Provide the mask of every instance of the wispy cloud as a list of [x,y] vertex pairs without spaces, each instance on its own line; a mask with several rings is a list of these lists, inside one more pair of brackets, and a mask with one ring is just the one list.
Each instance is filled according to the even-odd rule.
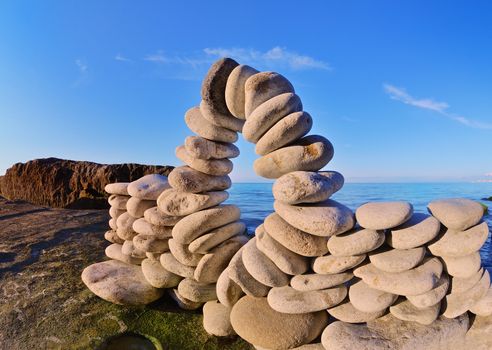
[[78,68],[81,74],[82,73],[86,73],[88,69],[88,65],[82,60],[81,59],[77,59],[76,58],[75,63]]
[[384,91],[393,99],[412,106],[436,112],[450,119],[472,128],[485,129],[492,129],[492,124],[474,120],[458,115],[449,112],[449,103],[437,101],[431,98],[416,98],[409,94],[405,89],[389,84],[383,84]]
[[75,64],[78,70],[78,78],[72,83],[72,87],[77,87],[87,83],[88,79],[89,68],[87,63],[82,59],[81,60],[80,58],[75,60]]
[[118,53],[114,58],[116,61],[127,62],[132,62],[132,60],[122,55],[123,54]]
[[186,66],[190,66],[196,68],[210,64],[213,61],[209,58],[202,56],[204,55],[189,56],[172,54],[166,54],[161,49],[155,53],[147,55],[142,60],[159,64],[178,65]]

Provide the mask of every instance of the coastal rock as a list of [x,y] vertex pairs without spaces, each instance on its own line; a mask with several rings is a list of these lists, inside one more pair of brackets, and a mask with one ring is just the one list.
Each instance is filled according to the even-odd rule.
[[354,219],[352,211],[344,205],[330,199],[328,199],[322,202],[311,204],[290,205],[277,201],[274,202],[274,208],[277,214],[284,220],[292,226],[307,233],[318,236],[327,237],[340,234],[349,230],[354,226]]
[[345,273],[333,274],[311,274],[297,275],[291,278],[290,284],[293,288],[299,291],[312,291],[325,289],[334,287],[345,283],[349,281],[353,278],[353,274],[350,272],[343,272]]
[[167,177],[159,174],[151,174],[141,177],[141,178],[130,183],[127,188],[128,193],[130,196],[145,200],[151,200],[155,201],[162,192],[166,189],[170,188],[169,183],[168,185]]
[[228,159],[209,159],[207,160],[194,158],[188,153],[183,145],[177,147],[175,152],[178,159],[179,159],[191,168],[206,174],[216,176],[223,176],[229,174],[233,169],[233,163]]
[[168,271],[182,277],[187,278],[193,278],[195,268],[193,267],[182,264],[177,260],[174,257],[171,252],[167,252],[160,255],[160,262],[163,267]]
[[334,152],[332,144],[324,137],[317,135],[310,135],[298,140],[293,144],[283,148],[274,151],[255,160],[253,166],[255,173],[263,177],[271,179],[275,179],[290,172],[299,170],[306,171],[316,171],[324,167],[333,158]]
[[235,335],[235,333],[230,322],[230,316],[231,308],[225,306],[217,301],[207,301],[203,307],[203,326],[207,333],[216,336],[222,337]]
[[115,230],[109,230],[105,232],[104,237],[106,240],[112,243],[123,244],[124,240],[120,238]]
[[257,281],[248,271],[245,267],[242,258],[242,253],[245,247],[243,247],[234,255],[229,264],[228,271],[228,277],[234,282],[241,288],[243,292],[250,296],[255,297],[261,297],[266,296],[270,288],[267,286]]
[[255,149],[256,154],[261,155],[265,155],[297,140],[306,135],[311,129],[313,121],[310,115],[306,112],[302,111],[303,112],[295,112],[288,115],[281,119],[260,138],[257,143]]
[[313,261],[312,266],[313,271],[319,274],[338,274],[346,271],[359,265],[366,259],[366,255],[353,256],[339,257],[329,255],[318,257]]
[[185,278],[179,283],[178,287],[178,291],[180,295],[189,300],[195,302],[205,302],[213,300],[217,300],[216,289],[215,284],[200,283],[191,278]]
[[219,206],[194,213],[185,217],[176,224],[173,229],[173,238],[178,242],[185,244],[190,244],[191,242],[205,233],[216,228],[230,223],[239,220],[240,216],[240,211],[238,207],[234,205],[219,205]]
[[343,187],[344,179],[340,173],[332,171],[320,172],[294,171],[278,178],[274,183],[272,190],[275,200],[288,204],[311,203],[315,203],[326,200]]
[[111,244],[110,246],[106,247],[105,252],[106,256],[110,258],[111,259],[117,260],[128,264],[139,265],[142,261],[143,259],[133,257],[129,255],[126,255],[122,253],[122,245],[118,244]]
[[389,229],[400,225],[406,222],[413,215],[413,208],[410,203],[401,201],[402,202],[372,202],[364,204],[357,209],[355,214],[358,223],[361,226],[368,229],[379,230]]
[[440,302],[445,296],[449,288],[449,278],[447,274],[443,273],[441,277],[434,288],[427,292],[419,295],[411,296],[409,295],[405,297],[412,303],[416,307],[422,309],[427,308]]
[[411,303],[407,300],[405,300],[390,307],[390,313],[397,318],[401,320],[406,321],[416,322],[423,325],[430,325],[438,318],[441,307],[440,302],[426,308],[417,308]]
[[230,188],[231,184],[231,180],[227,175],[223,176],[214,176],[205,174],[186,166],[182,166],[174,169],[169,175],[168,180],[171,186],[178,191],[185,192],[197,193],[215,191],[221,191]]
[[133,245],[142,252],[161,253],[165,252],[169,250],[169,239],[158,239],[155,235],[139,234],[133,238]]
[[294,275],[302,274],[308,270],[309,266],[309,262],[307,258],[293,252],[285,247],[270,236],[265,230],[263,224],[258,226],[255,232],[256,242],[257,248],[264,254],[283,272],[287,274]]
[[129,183],[130,182],[116,182],[118,183],[113,183],[107,184],[104,188],[105,192],[112,194],[118,195],[129,196],[128,190],[127,190]]
[[476,303],[471,307],[470,307],[469,311],[470,311],[478,316],[482,316],[484,317],[491,316],[492,314],[492,288],[489,287],[489,288],[486,294]]
[[226,200],[229,196],[227,192],[223,191],[217,191],[201,193],[192,193],[182,192],[174,189],[170,189],[162,193],[157,200],[157,205],[162,212],[168,215],[177,217],[189,215],[195,212],[215,206]]
[[428,246],[428,248],[433,255],[451,257],[461,257],[469,255],[478,251],[487,240],[489,232],[488,224],[485,221],[480,224],[472,227],[464,231],[457,231],[450,229],[448,229],[441,234],[436,241]]
[[385,239],[384,231],[378,231],[357,227],[349,231],[336,236],[331,237],[328,241],[328,249],[331,254],[335,256],[349,256],[365,254],[379,248],[384,243]]
[[369,259],[374,266],[382,271],[395,273],[409,270],[417,266],[423,259],[426,253],[426,249],[422,247],[410,249],[388,249],[376,251],[369,254]]
[[233,281],[233,280],[229,278],[229,268],[225,268],[227,269],[223,270],[217,281],[216,285],[216,289],[217,297],[220,303],[228,307],[232,307],[244,294],[240,286]]
[[141,262],[142,272],[146,279],[153,287],[158,288],[171,288],[176,287],[183,278],[170,272],[163,268],[159,261],[153,260],[147,258]]
[[242,222],[238,221],[220,227],[209,232],[199,237],[191,242],[188,247],[191,252],[205,254],[209,252],[212,248],[216,247],[223,242],[246,231],[246,225]]
[[85,268],[82,273],[82,280],[92,292],[103,299],[116,304],[125,305],[144,305],[156,300],[162,296],[163,290],[155,288],[148,283],[143,274],[139,266],[131,265],[119,261],[111,260],[91,265]]
[[227,79],[225,90],[225,98],[227,107],[233,116],[239,119],[246,119],[245,108],[245,86],[247,79],[258,72],[257,70],[249,66],[245,65],[240,65],[235,67],[229,75]]
[[478,224],[484,214],[482,206],[477,202],[468,199],[458,198],[454,198],[452,199],[445,199],[432,201],[428,206],[428,209],[433,216],[437,218],[440,222],[450,230],[461,231],[467,230],[467,229]]
[[379,311],[375,312],[363,312],[355,308],[347,298],[345,301],[338,305],[327,310],[330,315],[339,320],[348,323],[362,323],[372,321],[385,314],[386,310]]
[[150,224],[145,218],[139,218],[133,222],[132,228],[136,233],[148,236],[153,236],[157,239],[166,239],[172,237],[172,226],[158,226]]
[[[153,225],[163,227],[172,227],[183,218],[180,216],[171,216],[163,212],[157,207],[152,208],[148,209],[144,212],[144,217],[147,222]],[[169,189],[164,192],[170,191]]]
[[127,202],[126,206],[128,214],[137,219],[143,217],[144,217],[144,212],[148,209],[156,206],[156,201],[152,200],[145,200],[134,197],[131,197]]
[[238,335],[250,343],[269,349],[288,349],[309,343],[319,336],[328,322],[328,316],[326,312],[322,311],[314,313],[300,314],[288,314],[280,313],[272,309],[269,305],[266,298],[254,298],[249,296],[245,296],[238,301],[231,310],[231,324]]
[[174,239],[169,239],[168,243],[170,251],[176,259],[181,263],[188,266],[197,266],[199,262],[202,258],[204,254],[196,254],[189,251],[187,244],[182,244],[178,242]]
[[343,301],[347,294],[347,289],[344,284],[336,287],[322,290],[310,291],[299,291],[288,286],[272,288],[269,292],[267,298],[270,307],[279,312],[290,314],[304,314],[318,311],[325,310],[338,304]]
[[232,143],[237,142],[238,136],[236,132],[223,127],[218,126],[210,122],[203,116],[201,112],[200,107],[193,107],[186,112],[185,117],[185,122],[189,129],[199,136],[209,140],[214,141]]
[[217,142],[205,139],[201,137],[195,136],[188,136],[185,140],[184,145],[186,150],[193,158],[198,159],[217,159],[234,158],[240,155],[240,151],[234,144],[230,143]]
[[119,237],[125,240],[132,240],[134,236],[138,235],[137,234],[133,229],[133,223],[137,220],[128,213],[123,213],[125,214],[120,215],[117,220],[116,223],[117,229],[117,233]]
[[133,241],[125,241],[122,245],[121,250],[122,254],[133,257],[134,258],[142,259],[146,258],[145,251],[142,250],[137,247],[133,244]]
[[470,277],[480,270],[481,264],[481,259],[479,251],[462,257],[447,257],[445,256],[441,257],[444,264],[444,267],[448,274],[454,277],[462,278],[466,278]]
[[290,92],[294,93],[294,88],[290,82],[286,78],[279,74],[274,72],[260,72],[253,75],[246,80],[245,87],[245,115],[247,120],[255,109],[266,101],[278,95]]
[[374,289],[367,285],[364,281],[361,280],[351,285],[349,289],[349,299],[354,308],[362,312],[369,313],[377,313],[381,312],[385,310],[395,302],[398,297],[397,295]]
[[414,213],[410,219],[401,225],[390,230],[387,234],[387,243],[392,247],[396,249],[412,249],[423,245],[431,241],[439,234],[440,228],[440,224],[437,219],[429,215],[421,213]]
[[246,244],[242,253],[242,258],[244,266],[251,276],[264,285],[271,287],[279,287],[288,285],[289,281],[288,276],[284,273],[264,254],[256,247],[256,237],[254,237]]
[[130,198],[129,196],[117,195],[110,195],[108,199],[108,202],[111,207],[116,209],[126,211],[126,206],[127,202]]
[[442,270],[442,265],[438,258],[425,258],[423,264],[411,270],[398,273],[392,273],[383,271],[376,268],[373,264],[369,264],[359,267],[354,270],[354,275],[360,278],[372,288],[398,295],[417,295],[425,293],[434,288],[441,276]]
[[322,256],[328,252],[327,244],[327,240],[325,237],[315,236],[300,230],[290,225],[277,214],[273,213],[266,218],[264,222],[264,229],[272,238],[285,247],[293,252],[303,256],[309,257]]

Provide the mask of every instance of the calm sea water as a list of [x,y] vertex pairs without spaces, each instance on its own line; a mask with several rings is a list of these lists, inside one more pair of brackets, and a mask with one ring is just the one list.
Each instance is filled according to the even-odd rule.
[[[415,211],[420,212],[427,212],[426,205],[434,199],[458,197],[467,198],[480,201],[490,206],[492,214],[492,202],[482,201],[482,198],[492,196],[492,183],[347,183],[333,198],[354,210],[362,204],[368,201],[381,201],[406,200],[413,204]],[[273,197],[271,191],[272,183],[235,183],[231,189],[229,202],[238,205],[241,209],[242,219],[247,225],[249,233],[253,233],[255,228],[262,223],[265,217],[273,211]],[[483,265],[492,273],[492,244],[490,234],[488,239],[481,251]],[[492,228],[492,215],[488,214],[485,218],[490,228]]]

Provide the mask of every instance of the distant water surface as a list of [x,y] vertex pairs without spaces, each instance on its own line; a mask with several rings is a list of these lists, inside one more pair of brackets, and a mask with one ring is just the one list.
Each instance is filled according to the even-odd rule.
[[[492,196],[492,183],[347,183],[333,198],[354,210],[363,203],[370,201],[383,201],[406,200],[413,204],[415,211],[420,212],[427,212],[426,206],[432,199],[462,197],[480,201],[490,206],[492,213],[492,202],[482,201],[482,198]],[[249,233],[253,233],[256,227],[261,224],[266,216],[273,212],[273,197],[271,191],[272,183],[235,183],[230,190],[230,197],[228,201],[241,207],[242,219],[247,225]],[[492,273],[492,244],[490,234],[488,239],[481,251],[482,262]],[[492,215],[490,214],[484,218],[492,229]]]

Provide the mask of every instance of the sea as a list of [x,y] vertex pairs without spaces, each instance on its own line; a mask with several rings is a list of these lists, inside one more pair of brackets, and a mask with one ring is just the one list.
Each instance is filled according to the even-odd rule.
[[[492,196],[492,183],[477,183],[346,183],[342,189],[331,198],[354,210],[365,202],[372,201],[394,201],[405,200],[412,204],[415,212],[427,212],[427,206],[432,200],[446,198],[467,198],[478,201],[490,207],[490,212],[483,217],[492,230],[492,202],[483,199]],[[255,228],[261,224],[266,216],[273,212],[273,206],[272,183],[235,183],[229,191],[230,197],[227,202],[239,206],[241,210],[241,218],[246,223],[249,234],[254,234]],[[482,264],[492,273],[492,243],[490,233],[487,241],[481,249]]]

